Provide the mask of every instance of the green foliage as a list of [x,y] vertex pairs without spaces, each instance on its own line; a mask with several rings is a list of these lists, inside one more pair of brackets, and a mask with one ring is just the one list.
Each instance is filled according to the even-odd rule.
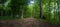
[[[3,10],[7,12],[10,12],[12,15],[15,15],[18,14],[21,17],[22,16],[22,11],[25,11],[23,13],[24,19],[25,17],[31,17],[31,16],[35,18],[40,18],[39,16],[40,16],[40,0],[37,0],[34,2],[34,4],[31,5],[31,4],[28,4],[28,0],[6,0],[6,2],[8,2],[8,3],[4,3],[5,5],[2,4],[2,3],[0,3],[0,9],[2,12]],[[60,10],[59,9],[60,9],[60,0],[42,0],[42,11],[44,16],[46,17],[46,20],[48,20],[48,21],[57,22],[60,21]],[[9,2],[8,2],[9,1]],[[8,19],[8,18],[7,19]]]
[[49,1],[46,0],[44,1],[43,2],[43,6],[42,7],[44,11],[43,10],[45,17],[46,15],[46,20],[54,22],[59,22],[60,21],[59,17],[60,13],[59,15],[60,12],[59,7],[60,3],[59,5],[59,0],[47,0]]

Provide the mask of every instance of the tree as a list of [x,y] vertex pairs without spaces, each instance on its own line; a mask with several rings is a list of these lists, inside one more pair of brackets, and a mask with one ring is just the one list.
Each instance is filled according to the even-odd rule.
[[42,17],[44,17],[42,10],[43,10],[42,7],[42,0],[40,0],[40,17],[44,19],[46,19]]

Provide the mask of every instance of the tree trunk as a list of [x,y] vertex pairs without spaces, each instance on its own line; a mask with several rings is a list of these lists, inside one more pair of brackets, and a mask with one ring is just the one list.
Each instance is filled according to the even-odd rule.
[[40,0],[40,17],[42,18],[43,17],[42,8],[42,0]]

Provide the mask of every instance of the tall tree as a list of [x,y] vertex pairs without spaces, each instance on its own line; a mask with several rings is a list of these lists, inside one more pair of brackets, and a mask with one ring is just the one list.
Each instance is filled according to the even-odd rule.
[[40,0],[40,17],[42,18],[43,17],[42,12],[42,0]]
[[42,0],[40,0],[40,18],[45,19],[46,19],[44,15],[43,14],[42,4]]

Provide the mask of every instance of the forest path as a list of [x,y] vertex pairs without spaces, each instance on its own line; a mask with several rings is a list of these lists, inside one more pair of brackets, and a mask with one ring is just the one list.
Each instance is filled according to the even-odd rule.
[[[9,20],[3,21],[5,20],[0,20],[0,27],[58,27],[58,25],[50,22],[46,22],[43,20],[39,20],[32,18],[24,18],[26,19],[22,19],[14,20]],[[59,25],[59,27],[60,27],[60,26]]]

